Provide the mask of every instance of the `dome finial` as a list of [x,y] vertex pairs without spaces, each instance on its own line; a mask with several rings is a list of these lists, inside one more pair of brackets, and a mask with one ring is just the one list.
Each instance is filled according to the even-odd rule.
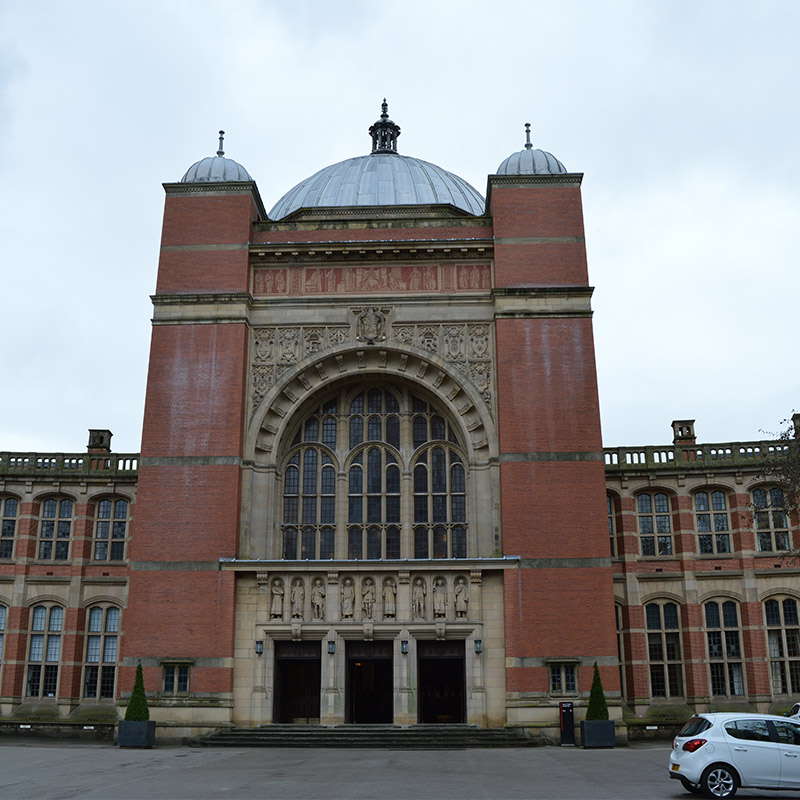
[[381,107],[382,109],[381,118],[369,128],[369,132],[372,138],[372,153],[397,153],[397,138],[400,134],[400,127],[391,120],[388,115],[388,104],[385,97]]
[[529,150],[532,149],[531,137],[531,133],[530,129],[531,127],[530,123],[525,123],[526,136],[526,140],[525,149]]
[[219,148],[216,155],[221,157],[224,156],[223,144],[224,136],[224,130],[219,130]]

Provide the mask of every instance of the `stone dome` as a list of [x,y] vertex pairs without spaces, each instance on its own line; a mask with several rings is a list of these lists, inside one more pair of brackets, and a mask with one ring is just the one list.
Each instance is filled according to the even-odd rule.
[[242,165],[232,159],[224,157],[223,143],[224,131],[219,131],[219,149],[215,156],[205,158],[195,163],[189,168],[181,179],[181,183],[237,182],[252,181],[253,179]]
[[381,118],[369,129],[373,142],[372,152],[368,155],[353,158],[328,166],[296,185],[279,200],[269,213],[269,218],[275,220],[282,219],[300,208],[448,204],[474,215],[484,215],[485,199],[468,183],[461,178],[429,162],[397,154],[396,141],[400,134],[400,127],[388,118],[388,107],[384,98]]
[[554,156],[550,153],[539,149],[534,149],[530,139],[530,124],[526,123],[526,136],[527,140],[524,149],[511,155],[503,161],[497,169],[496,174],[503,175],[546,174],[563,174],[568,172],[565,166]]

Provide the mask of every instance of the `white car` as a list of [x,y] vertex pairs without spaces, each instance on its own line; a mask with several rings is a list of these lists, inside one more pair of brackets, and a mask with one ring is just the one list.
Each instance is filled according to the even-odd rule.
[[790,710],[785,716],[796,719],[800,719],[800,703],[795,703]]
[[741,713],[704,713],[692,718],[673,741],[669,767],[670,778],[680,780],[686,790],[695,794],[702,793],[711,798],[732,798],[739,787],[762,789],[800,789],[800,721],[778,716]]

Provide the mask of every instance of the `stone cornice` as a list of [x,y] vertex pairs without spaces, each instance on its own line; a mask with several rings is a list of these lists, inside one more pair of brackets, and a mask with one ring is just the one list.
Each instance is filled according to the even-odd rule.
[[177,183],[166,183],[162,184],[167,195],[206,195],[210,196],[249,193],[253,198],[261,220],[267,219],[267,215],[255,181],[241,182]]
[[466,260],[487,260],[493,257],[493,240],[486,238],[429,241],[425,240],[397,241],[391,242],[382,241],[366,242],[357,241],[341,242],[298,242],[267,244],[250,244],[251,266],[295,263],[338,262],[352,264],[379,261]]

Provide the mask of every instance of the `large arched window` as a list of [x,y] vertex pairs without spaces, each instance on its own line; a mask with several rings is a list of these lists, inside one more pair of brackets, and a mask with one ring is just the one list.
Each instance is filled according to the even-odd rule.
[[58,675],[61,653],[62,630],[64,618],[64,609],[56,605],[37,605],[31,610],[26,695],[30,697],[56,697],[58,685]]
[[435,406],[400,386],[383,384],[343,389],[305,415],[292,430],[293,439],[283,464],[282,553],[283,559],[331,559],[463,558],[467,556],[467,472],[465,455],[454,427]]
[[84,670],[84,698],[92,698],[109,699],[114,697],[120,614],[120,609],[114,606],[105,607],[97,605],[90,608],[87,615],[86,651]]
[[672,602],[650,602],[645,607],[651,686],[651,697],[669,698],[682,696],[683,690],[681,652],[681,639],[678,606]]

